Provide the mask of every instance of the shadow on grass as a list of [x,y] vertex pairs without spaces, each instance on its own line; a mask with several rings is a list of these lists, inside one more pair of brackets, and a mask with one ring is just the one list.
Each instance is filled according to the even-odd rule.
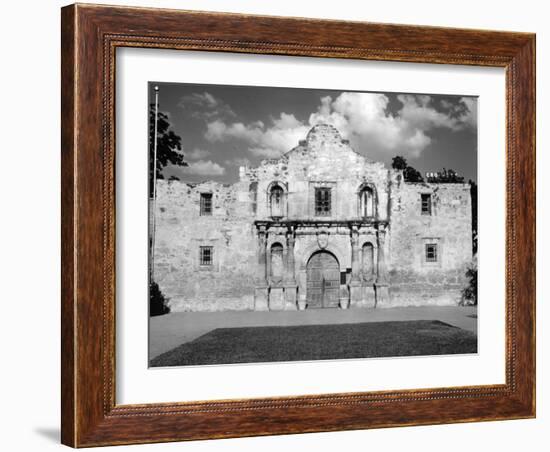
[[447,324],[440,321],[420,320],[418,321],[401,321],[343,324],[225,328],[216,329],[192,341],[181,345],[151,360],[150,367],[242,363],[297,361],[431,355],[477,353],[477,336],[473,333]]

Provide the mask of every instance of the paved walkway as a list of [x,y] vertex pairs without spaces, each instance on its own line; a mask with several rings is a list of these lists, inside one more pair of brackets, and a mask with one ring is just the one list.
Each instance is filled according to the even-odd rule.
[[373,322],[416,320],[437,320],[477,333],[477,307],[401,307],[380,309],[366,308],[345,310],[337,309],[314,309],[302,311],[263,311],[187,312],[174,313],[151,318],[149,328],[149,360],[181,344],[192,340],[217,328],[245,327],[256,326],[282,326]]

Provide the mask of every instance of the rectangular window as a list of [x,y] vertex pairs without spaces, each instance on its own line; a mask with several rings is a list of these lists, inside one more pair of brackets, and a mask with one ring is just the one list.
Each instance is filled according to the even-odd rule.
[[331,189],[327,187],[320,187],[315,189],[315,216],[331,216]]
[[421,194],[421,211],[422,215],[431,215],[432,211],[432,209],[431,194]]
[[438,260],[438,253],[437,244],[426,244],[425,247],[425,252],[426,262],[437,262]]
[[211,246],[200,246],[200,265],[203,266],[211,266],[213,263],[213,247]]
[[201,193],[200,196],[200,214],[201,216],[212,215],[212,194],[210,193]]

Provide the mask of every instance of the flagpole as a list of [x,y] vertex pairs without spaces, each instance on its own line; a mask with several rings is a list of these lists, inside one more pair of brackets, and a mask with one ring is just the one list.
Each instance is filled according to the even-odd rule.
[[156,186],[157,172],[157,159],[158,137],[157,135],[158,131],[158,116],[159,86],[154,86],[155,94],[155,113],[154,136],[154,145],[153,168],[153,195],[152,216],[152,220],[151,257],[150,279],[154,282],[154,264],[155,248],[156,226],[156,192],[157,184]]

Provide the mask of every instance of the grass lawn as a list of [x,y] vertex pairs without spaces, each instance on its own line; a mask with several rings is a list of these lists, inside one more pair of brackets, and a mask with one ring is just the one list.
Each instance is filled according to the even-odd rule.
[[477,353],[477,337],[474,333],[434,320],[420,320],[418,321],[398,321],[344,324],[224,328],[215,329],[192,341],[181,345],[152,359],[150,363],[151,367],[194,365],[312,360],[454,354]]

